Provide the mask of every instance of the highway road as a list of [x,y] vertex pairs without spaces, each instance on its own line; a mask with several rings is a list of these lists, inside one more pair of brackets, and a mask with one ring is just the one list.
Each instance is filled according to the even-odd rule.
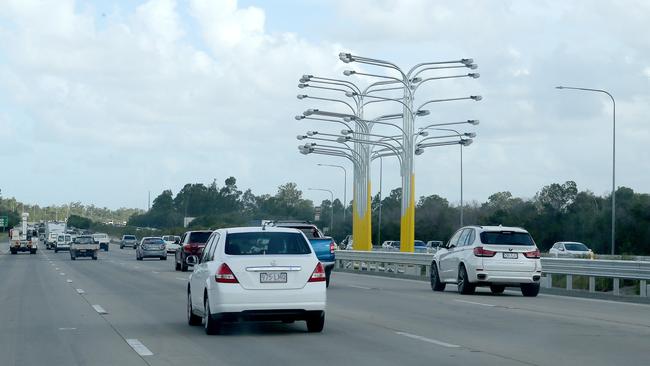
[[304,321],[291,324],[265,323],[228,325],[224,335],[206,336],[201,327],[188,327],[185,312],[186,273],[174,271],[172,256],[166,261],[152,260],[136,261],[134,251],[111,246],[111,252],[101,253],[98,261],[81,259],[71,262],[68,253],[41,250],[35,255],[9,255],[7,242],[0,246],[0,365],[293,365],[537,365],[650,365],[650,305],[548,295],[528,299],[513,291],[495,297],[481,288],[476,296],[460,296],[450,286],[445,293],[433,293],[425,282],[335,272],[329,289],[325,331],[320,334],[307,334]]

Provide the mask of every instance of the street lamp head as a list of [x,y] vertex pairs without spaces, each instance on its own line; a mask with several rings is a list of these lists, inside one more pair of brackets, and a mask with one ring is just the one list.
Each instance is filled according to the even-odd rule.
[[355,72],[357,71],[351,70],[344,70],[343,73],[346,76],[350,76],[357,73]]
[[483,97],[479,95],[472,95],[474,96],[470,96],[470,98],[476,101],[479,101],[483,99]]
[[347,63],[354,61],[354,60],[351,54],[350,53],[346,53],[343,52],[339,53],[339,58],[342,62]]
[[473,140],[471,139],[462,139],[459,143],[464,146],[468,146],[472,144]]
[[307,143],[304,145],[303,145],[305,149],[311,149],[318,144],[311,142],[313,143]]
[[562,86],[557,86],[554,88],[559,89],[564,89],[564,87]]
[[430,114],[430,110],[419,110],[416,112],[416,116],[426,116]]
[[480,74],[478,73],[468,73],[467,76],[472,78],[476,79],[480,77]]
[[306,132],[307,136],[313,136],[318,134],[318,131],[308,131]]
[[341,136],[337,138],[337,142],[342,143],[346,142],[352,138],[349,136]]
[[303,94],[298,94],[297,97],[297,99],[301,100],[308,97],[307,95]]
[[421,77],[415,77],[410,80],[412,84],[413,83],[419,83],[423,80],[422,79]]
[[429,132],[424,130],[420,130],[417,134],[420,136],[421,136],[425,137],[429,135]]
[[296,115],[294,118],[299,121],[305,118],[305,116],[303,115]]
[[308,81],[314,76],[312,75],[305,74],[303,75],[302,75],[301,79],[304,79]]
[[465,59],[461,59],[460,62],[467,66],[471,65],[472,63],[473,65],[473,59],[471,58],[467,58]]
[[465,66],[473,70],[477,69],[478,67],[478,65],[476,64],[471,64],[467,65],[467,63]]
[[343,129],[342,131],[341,129],[341,134],[343,135],[347,135],[352,133],[355,131],[348,129]]
[[355,92],[351,92],[349,91],[344,94],[348,97],[353,97],[358,95],[359,94]]
[[469,120],[466,122],[472,125],[479,125],[480,121],[478,120]]
[[424,151],[424,149],[417,147],[419,148],[416,148],[414,152],[416,156],[417,155],[421,155]]
[[303,88],[305,88],[309,86],[309,84],[304,83],[300,83],[299,82],[298,87],[302,89]]
[[464,136],[471,138],[475,138],[476,137],[476,133],[472,132],[467,132],[469,133],[464,133]]
[[303,113],[304,116],[309,116],[319,111],[318,109],[309,109],[304,112]]
[[302,135],[298,135],[296,136],[297,140],[302,140],[306,138],[308,136]]
[[347,116],[342,119],[346,122],[351,122],[355,120],[357,118],[353,116]]

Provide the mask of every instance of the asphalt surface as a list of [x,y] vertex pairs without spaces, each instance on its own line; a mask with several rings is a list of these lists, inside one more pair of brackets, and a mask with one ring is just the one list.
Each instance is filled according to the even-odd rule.
[[548,295],[525,299],[515,291],[496,296],[482,289],[474,296],[459,296],[451,285],[445,293],[433,293],[426,282],[334,272],[328,294],[325,331],[320,334],[307,334],[305,324],[253,323],[227,326],[224,335],[206,336],[201,327],[188,327],[185,316],[187,273],[174,271],[173,259],[136,261],[134,249],[119,249],[114,245],[96,261],[83,258],[72,262],[67,252],[54,253],[40,248],[38,254],[9,255],[7,243],[0,245],[0,365],[290,365],[591,365],[650,365],[650,305]]

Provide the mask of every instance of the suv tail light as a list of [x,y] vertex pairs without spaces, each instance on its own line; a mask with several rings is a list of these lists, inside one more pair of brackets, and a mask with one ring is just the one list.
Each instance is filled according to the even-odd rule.
[[336,247],[336,245],[333,239],[330,243],[330,253],[333,254],[334,254]]
[[239,283],[236,277],[230,268],[226,263],[222,263],[219,267],[215,275],[215,281],[219,283]]
[[528,252],[525,252],[523,253],[526,258],[535,259],[539,259],[540,257],[540,253],[539,249],[536,249],[536,250]]
[[475,247],[473,250],[474,255],[478,257],[493,257],[496,255],[496,251],[487,250],[482,247]]
[[309,282],[319,282],[326,281],[326,275],[323,267],[320,261],[317,265],[308,281]]

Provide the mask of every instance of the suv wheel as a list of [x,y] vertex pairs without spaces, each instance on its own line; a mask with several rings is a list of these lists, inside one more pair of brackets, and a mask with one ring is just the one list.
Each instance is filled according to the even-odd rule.
[[469,281],[466,269],[465,269],[464,265],[461,265],[459,269],[458,280],[458,292],[465,295],[469,294],[473,294],[475,290],[475,285],[471,284]]
[[524,284],[521,284],[521,291],[523,296],[528,297],[535,297],[538,295],[540,288],[540,284],[538,283],[528,283]]
[[180,270],[183,272],[187,272],[188,270],[188,265],[187,265],[185,260],[185,256],[181,254],[180,257],[181,261],[180,266]]
[[433,291],[444,291],[446,284],[441,282],[439,276],[436,263],[432,261],[431,268],[431,272],[430,279],[431,287]]

